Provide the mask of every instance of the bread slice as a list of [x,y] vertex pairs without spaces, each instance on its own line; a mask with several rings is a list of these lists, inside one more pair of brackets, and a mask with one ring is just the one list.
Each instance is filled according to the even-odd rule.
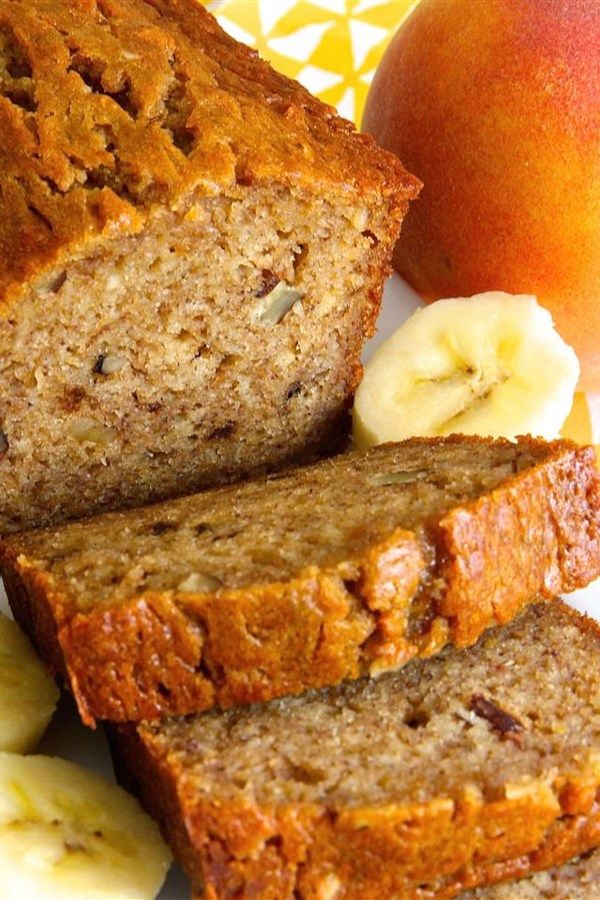
[[449,648],[433,660],[415,661],[399,672],[264,704],[153,723],[116,726],[116,754],[192,879],[195,897],[358,900],[452,897],[462,890],[525,875],[564,862],[600,844],[600,629],[559,602],[531,606],[506,627],[488,630],[476,645],[460,653]]
[[256,53],[227,36],[197,0],[0,0],[0,533],[139,504],[334,451],[347,439],[347,409],[359,378],[361,347],[373,330],[391,254],[409,200],[420,186],[395,159],[292,81],[274,72]]
[[491,624],[507,621],[539,592],[546,598],[583,585],[600,574],[600,478],[592,451],[568,443],[527,440],[517,443],[457,437],[437,440],[418,439],[337,458],[286,473],[145,508],[10,537],[0,547],[0,562],[11,607],[45,660],[69,682],[84,719],[135,720],[269,699],[401,666],[413,657],[432,655],[449,642],[461,647],[472,643]]
[[554,867],[547,871],[538,872],[528,878],[514,883],[500,884],[473,890],[463,894],[461,900],[596,900],[600,895],[600,850],[593,850],[560,867]]

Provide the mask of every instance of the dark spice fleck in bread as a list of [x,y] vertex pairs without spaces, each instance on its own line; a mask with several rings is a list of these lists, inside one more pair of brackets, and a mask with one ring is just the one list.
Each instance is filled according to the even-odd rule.
[[528,878],[512,883],[499,884],[466,892],[462,895],[461,900],[596,900],[600,895],[600,850],[593,850],[562,866],[554,867],[547,871],[538,872]]
[[[531,606],[511,623],[488,631],[475,646],[461,652],[448,648],[434,659],[413,661],[403,671],[264,704],[159,722],[114,726],[117,761],[130,773],[142,797],[192,879],[195,897],[228,898],[360,900],[452,897],[464,889],[516,878],[562,863],[600,844],[600,631],[596,625],[558,602]],[[475,706],[477,696],[518,724],[518,741]]]
[[149,507],[10,537],[0,546],[0,563],[13,612],[52,669],[62,672],[76,697],[83,719],[136,720],[269,699],[399,667],[413,657],[433,655],[449,642],[461,647],[473,643],[487,626],[508,621],[537,594],[547,598],[584,585],[600,573],[600,479],[593,451],[564,442],[548,443],[527,439],[517,443],[458,437],[437,440],[417,439],[336,458],[286,473]]
[[395,158],[242,45],[227,36],[196,0],[0,0],[0,533],[5,533],[108,509],[141,504],[297,461],[306,461],[341,447],[347,435],[347,409],[360,376],[360,348],[373,330],[391,254],[409,200],[420,187]]

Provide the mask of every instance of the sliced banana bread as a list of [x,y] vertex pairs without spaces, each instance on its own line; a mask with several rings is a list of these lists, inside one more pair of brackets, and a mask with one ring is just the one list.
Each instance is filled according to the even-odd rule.
[[135,720],[269,699],[400,666],[415,656],[430,656],[446,644],[469,645],[490,625],[508,620],[538,593],[547,598],[583,585],[600,574],[600,480],[593,451],[564,442],[548,443],[527,439],[517,443],[457,437],[437,440],[418,439],[337,458],[281,474],[149,507],[9,537],[0,547],[0,563],[12,609],[46,661],[69,681],[84,719]]
[[255,52],[228,37],[196,0],[0,0],[0,532],[4,533],[107,509],[140,504],[333,451],[346,437],[346,411],[359,378],[361,347],[373,329],[392,249],[409,200],[420,186],[397,161],[293,82],[273,71]]
[[462,895],[461,900],[597,900],[600,896],[600,850],[593,850],[562,866],[553,868],[547,871],[538,872],[528,878],[512,883],[495,885],[466,892]]
[[518,877],[565,861],[600,844],[600,629],[559,602],[531,606],[508,626],[489,630],[476,645],[460,653],[448,647],[437,659],[413,661],[405,670],[265,704],[141,725],[117,726],[117,753],[193,881],[195,895],[208,898],[326,898],[330,900],[450,897],[467,888]]

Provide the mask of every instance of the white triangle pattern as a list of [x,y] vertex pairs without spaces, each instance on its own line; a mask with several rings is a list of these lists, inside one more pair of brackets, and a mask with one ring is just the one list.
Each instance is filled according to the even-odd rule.
[[365,23],[355,19],[350,19],[349,24],[354,70],[359,70],[366,58],[370,50],[385,39],[388,35],[388,30]]
[[271,32],[279,20],[296,5],[297,0],[258,0],[259,17],[263,36],[268,36]]
[[[346,14],[346,0],[310,0],[311,5],[318,7],[326,11],[342,15]],[[273,0],[273,2],[279,2],[279,0]]]
[[367,85],[371,84],[375,74],[375,68],[359,76],[359,81]]
[[356,111],[355,96],[354,88],[347,88],[337,106],[338,113],[345,118],[354,121],[355,111]]
[[218,21],[222,28],[233,38],[243,43],[253,46],[256,44],[256,38],[251,34],[240,27],[239,25],[223,15],[218,15]]
[[356,5],[352,11],[353,15],[356,15],[374,8],[385,4],[389,2],[389,0],[360,0],[360,2]]
[[321,41],[325,33],[336,23],[332,21],[322,23],[317,23],[305,26],[286,36],[268,39],[267,45],[278,53],[299,62],[307,62]]
[[344,78],[343,75],[308,64],[299,72],[297,77],[298,81],[311,92],[317,94],[343,82]]

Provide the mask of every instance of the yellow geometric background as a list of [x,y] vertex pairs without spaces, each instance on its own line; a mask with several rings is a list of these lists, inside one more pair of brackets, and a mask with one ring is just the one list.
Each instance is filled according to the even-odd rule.
[[[400,24],[417,4],[419,0],[213,0],[205,5],[214,11],[222,27],[234,37],[252,46],[279,71],[298,80],[314,94],[359,126],[369,87],[378,63],[388,43]],[[579,393],[563,430],[564,434],[579,442],[600,444],[600,395],[586,395]]]
[[323,101],[335,107],[348,119],[359,122],[373,75],[385,48],[400,23],[416,4],[414,0],[302,0],[227,0],[218,9],[217,17],[226,31],[254,47],[280,71],[298,80]]

